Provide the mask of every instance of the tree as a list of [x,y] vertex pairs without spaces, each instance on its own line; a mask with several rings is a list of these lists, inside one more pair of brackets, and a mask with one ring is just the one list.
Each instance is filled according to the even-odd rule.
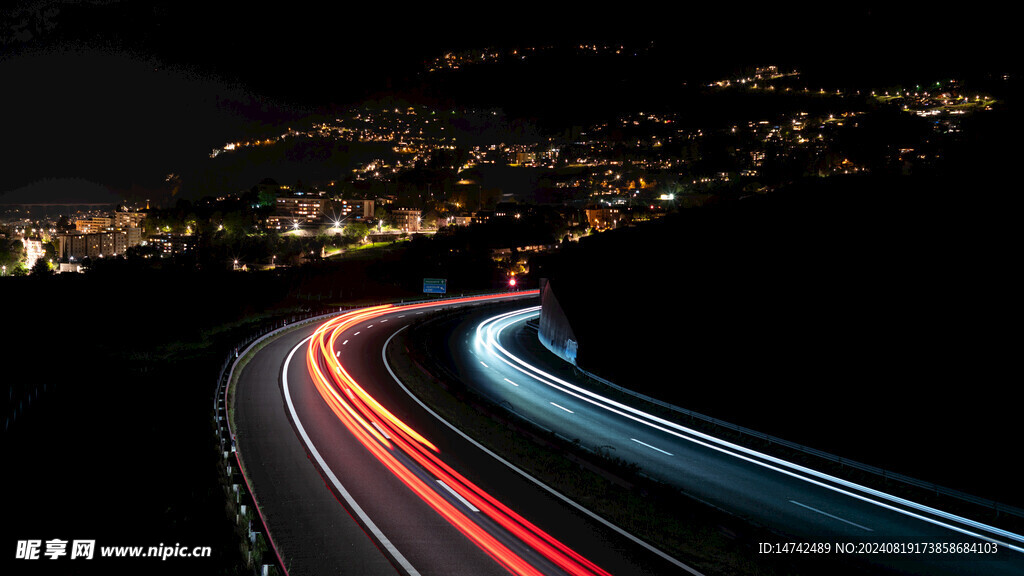
[[369,230],[365,223],[359,222],[349,224],[344,228],[343,233],[345,238],[351,241],[362,243],[365,239],[369,232]]
[[270,208],[274,207],[276,203],[277,191],[270,188],[261,188],[257,193],[257,203],[260,208]]
[[0,237],[0,264],[7,267],[8,273],[19,265],[22,259],[24,250],[23,243],[19,240],[5,240]]
[[39,257],[33,265],[29,274],[34,277],[43,277],[52,275],[53,273],[47,260]]

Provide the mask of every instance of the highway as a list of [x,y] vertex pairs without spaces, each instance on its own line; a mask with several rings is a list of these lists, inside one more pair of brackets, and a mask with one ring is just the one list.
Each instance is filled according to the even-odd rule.
[[[446,308],[482,306],[493,298],[396,307],[367,308],[340,315],[328,322],[287,331],[256,352],[242,370],[231,398],[234,411],[232,429],[240,461],[276,551],[289,574],[468,574],[651,574],[696,573],[675,560],[659,555],[506,465],[416,402],[393,377],[383,357],[388,340],[416,319]],[[535,296],[536,292],[504,297],[500,300]]]
[[[851,562],[867,562],[870,568],[926,576],[979,574],[994,575],[1024,574],[1024,537],[906,501],[729,443],[597,394],[563,376],[555,375],[550,358],[531,357],[522,339],[538,337],[523,327],[528,319],[538,317],[539,307],[533,306],[506,313],[475,318],[463,323],[449,341],[462,343],[452,350],[454,367],[463,379],[492,400],[542,428],[571,439],[580,439],[587,448],[610,451],[616,456],[639,465],[643,472],[715,507],[776,531],[797,548],[818,547],[817,555],[834,559],[837,568]],[[685,375],[666,365],[665,379],[684,382]],[[775,549],[764,554],[787,552]]]

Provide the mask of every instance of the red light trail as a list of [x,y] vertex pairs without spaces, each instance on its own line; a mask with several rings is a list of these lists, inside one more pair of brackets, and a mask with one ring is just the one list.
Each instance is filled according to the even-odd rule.
[[[575,576],[599,575],[608,576],[608,573],[525,519],[445,464],[439,457],[437,447],[390,412],[353,379],[333,352],[336,339],[346,330],[358,324],[390,313],[438,306],[437,302],[398,307],[389,305],[366,308],[345,313],[320,325],[310,340],[307,351],[307,368],[317,390],[328,406],[354,437],[393,474],[451,524],[512,574],[539,575],[545,573],[517,553],[446,498],[397,456],[402,453],[417,463],[422,470],[447,486],[458,496],[562,571]],[[481,296],[444,301],[447,306],[489,299],[496,296]]]

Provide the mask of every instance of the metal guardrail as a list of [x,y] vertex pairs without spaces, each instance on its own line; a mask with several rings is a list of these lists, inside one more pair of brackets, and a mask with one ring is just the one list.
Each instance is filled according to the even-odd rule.
[[[227,356],[221,366],[214,394],[213,409],[221,451],[225,456],[226,471],[229,478],[236,472],[231,466],[230,454],[236,454],[235,437],[231,427],[228,411],[228,392],[239,360],[245,357],[253,347],[285,330],[312,323],[319,322],[351,310],[369,306],[370,305],[342,307],[327,312],[321,311],[295,315],[274,321],[251,333],[237,344]],[[401,299],[397,304],[404,305],[432,302],[441,302],[462,298],[468,294],[460,294],[459,296],[427,298],[406,301]],[[516,292],[503,291],[490,293],[472,294],[476,296],[497,295],[512,295]],[[275,554],[277,558],[277,571],[287,575],[275,547]],[[264,535],[269,533],[261,514],[260,519]],[[265,564],[257,573],[267,574]],[[249,532],[252,539],[254,533],[250,525]],[[241,459],[237,460],[241,468]]]
[[[277,320],[252,333],[237,344],[225,360],[221,367],[214,395],[214,412],[220,446],[220,451],[224,454],[225,470],[229,479],[233,478],[235,473],[242,473],[241,467],[242,463],[236,452],[235,437],[230,424],[227,394],[239,360],[254,346],[284,330],[328,318],[344,311],[323,312],[291,315],[290,318]],[[260,526],[254,531],[252,524],[252,517],[248,519],[247,531],[251,543],[255,543],[257,535],[262,532],[266,541],[274,550],[275,563],[274,567],[279,574],[287,574],[280,557],[270,538],[266,524],[255,503],[250,490],[248,494],[256,511]],[[254,567],[254,574],[266,576],[272,565],[262,564]],[[232,453],[239,465],[237,470],[232,467]],[[247,489],[249,482],[245,480]]]
[[[227,406],[226,397],[228,385],[233,376],[234,366],[238,359],[244,356],[252,346],[280,331],[311,322],[323,320],[347,311],[370,306],[371,305],[342,307],[328,312],[321,311],[302,314],[292,314],[289,319],[281,319],[273,322],[251,333],[237,344],[234,349],[225,359],[221,367],[214,396],[214,413],[218,423],[218,433],[227,425]],[[413,300],[399,300],[398,305],[407,305],[431,302],[441,302],[461,298],[467,294],[456,296],[437,298],[425,298]],[[514,292],[498,292],[475,294],[480,296],[514,294]]]

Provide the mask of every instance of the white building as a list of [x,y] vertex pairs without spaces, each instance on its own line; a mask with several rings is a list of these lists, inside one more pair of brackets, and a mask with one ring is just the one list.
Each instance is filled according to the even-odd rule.
[[37,260],[44,257],[45,251],[41,240],[25,238],[23,240],[23,244],[27,253],[26,266],[30,271],[37,261]]

